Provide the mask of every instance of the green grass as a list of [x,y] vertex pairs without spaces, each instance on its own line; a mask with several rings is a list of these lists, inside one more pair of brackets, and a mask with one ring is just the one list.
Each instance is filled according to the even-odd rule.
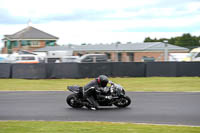
[[0,133],[199,133],[200,131],[200,127],[179,126],[157,125],[134,124],[130,123],[119,123],[99,122],[72,122],[46,121],[0,121]]
[[[172,92],[200,92],[200,77],[150,77],[148,78],[110,78],[112,81],[120,84],[128,91],[151,91]],[[71,85],[78,85],[82,86],[92,80],[93,79],[51,79],[37,80],[17,79],[0,79],[0,91],[14,91],[18,90],[27,91],[31,90],[40,91],[46,90],[51,91],[55,90],[53,91],[62,90],[60,91],[66,90],[66,86]]]

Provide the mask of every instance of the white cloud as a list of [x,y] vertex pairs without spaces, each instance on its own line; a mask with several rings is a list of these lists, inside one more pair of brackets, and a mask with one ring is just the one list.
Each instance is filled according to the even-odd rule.
[[131,8],[144,7],[148,5],[153,5],[151,4],[157,3],[158,0],[150,0],[152,1],[146,0],[139,0],[141,1],[135,0],[86,0],[49,0],[19,0],[15,1],[11,0],[1,0],[0,3],[0,8],[4,8],[8,10],[12,16],[24,16],[38,18],[51,15],[60,14],[70,14],[78,10],[119,10],[127,8]]
[[[108,24],[107,22],[103,23],[99,23],[99,22],[95,23],[83,21],[81,22],[75,22],[76,24],[72,22],[56,22],[45,24],[32,25],[35,26],[35,27],[54,35],[59,37],[60,38],[58,42],[60,44],[65,44],[72,43],[76,44],[87,43],[110,43],[119,41],[124,43],[129,42],[143,42],[145,38],[145,37],[160,38],[168,38],[177,36],[181,36],[184,32],[156,32],[125,32],[127,31],[119,32],[114,32],[111,30],[115,29],[119,29],[119,25],[123,24],[121,23],[113,24],[112,21]],[[132,23],[127,21],[125,25],[124,24],[124,28],[129,28]],[[200,30],[196,32],[192,32],[191,34],[200,36]],[[145,24],[141,24],[140,26],[144,25]]]
[[[67,23],[65,22],[51,22],[53,23],[39,24],[33,24],[33,26],[39,29],[56,36],[59,37],[58,44],[62,45],[71,43],[75,44],[88,43],[94,43],[92,44],[99,43],[110,43],[119,41],[124,43],[129,42],[142,42],[146,38],[144,37],[159,38],[168,38],[177,36],[181,36],[184,32],[116,32],[101,30],[101,26],[98,27],[98,22],[95,26],[94,24],[91,26],[92,23],[81,22],[83,24],[77,23],[75,28],[72,22]],[[12,34],[26,27],[26,25],[12,25],[8,26],[4,25],[0,25],[0,35],[11,34]],[[192,32],[193,35],[200,35],[200,31],[198,32]],[[87,28],[90,24],[91,27],[89,29]],[[111,22],[107,27],[111,26]],[[113,26],[113,28],[117,28],[117,26]],[[3,44],[1,41],[1,46],[2,48]],[[97,29],[93,29],[93,27],[95,28]]]

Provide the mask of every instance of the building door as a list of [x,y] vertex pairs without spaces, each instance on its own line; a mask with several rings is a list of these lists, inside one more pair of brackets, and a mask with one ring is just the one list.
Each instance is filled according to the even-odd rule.
[[122,60],[122,53],[118,53],[118,62],[121,62]]
[[134,53],[128,53],[129,58],[129,62],[134,62]]

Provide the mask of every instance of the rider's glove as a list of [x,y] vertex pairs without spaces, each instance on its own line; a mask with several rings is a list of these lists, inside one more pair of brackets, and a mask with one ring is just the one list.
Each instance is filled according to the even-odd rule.
[[111,81],[109,81],[109,84],[113,85],[114,83]]
[[105,98],[110,100],[111,98],[112,100],[112,96],[105,96]]

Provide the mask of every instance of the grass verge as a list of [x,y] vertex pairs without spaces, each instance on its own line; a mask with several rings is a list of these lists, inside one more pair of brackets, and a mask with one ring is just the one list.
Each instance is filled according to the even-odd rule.
[[[110,78],[112,81],[120,84],[128,91],[151,91],[172,92],[200,92],[200,77],[150,77],[148,78]],[[38,80],[18,79],[0,79],[0,91],[62,91],[66,90],[66,86],[73,85],[78,85],[82,86],[92,80],[93,79],[46,79]]]
[[179,126],[157,125],[134,124],[130,123],[119,123],[99,122],[69,122],[49,121],[0,121],[0,133],[105,133],[155,133],[199,133],[200,131],[200,127]]

